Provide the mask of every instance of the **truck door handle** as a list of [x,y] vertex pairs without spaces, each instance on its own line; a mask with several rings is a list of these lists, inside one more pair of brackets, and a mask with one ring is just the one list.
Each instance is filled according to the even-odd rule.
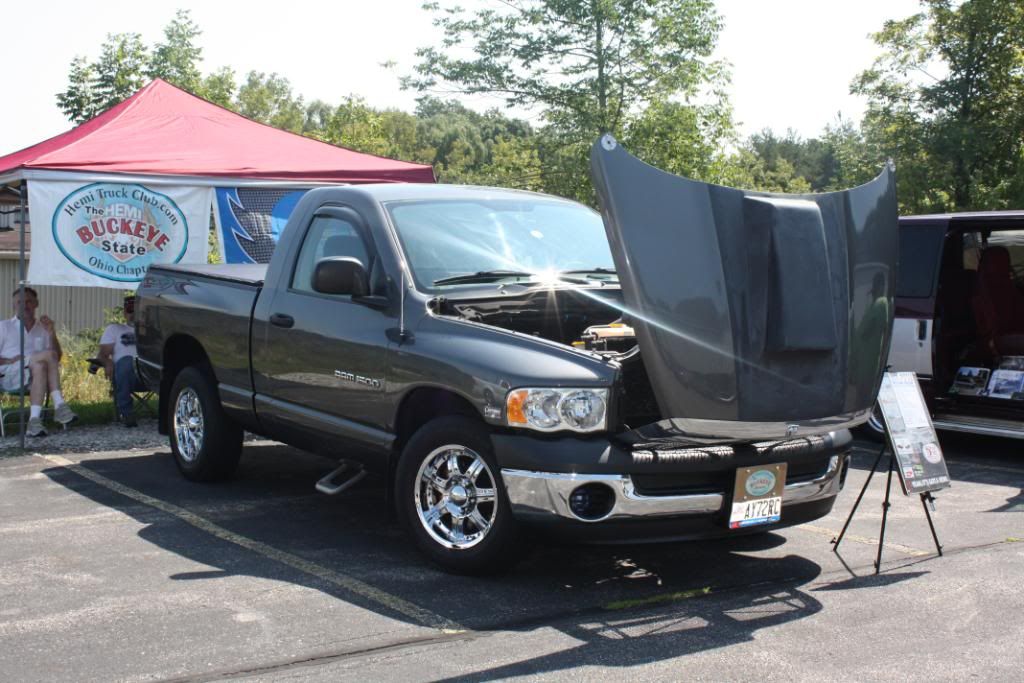
[[294,318],[289,315],[278,313],[272,313],[269,320],[272,325],[284,328],[291,328],[294,324]]
[[918,320],[918,327],[917,332],[918,340],[923,342],[926,338],[927,332],[927,320]]

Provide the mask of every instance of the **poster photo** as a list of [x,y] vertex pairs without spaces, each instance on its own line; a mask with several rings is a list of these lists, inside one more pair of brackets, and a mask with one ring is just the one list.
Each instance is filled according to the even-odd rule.
[[993,372],[989,383],[988,394],[991,398],[1011,399],[1015,393],[1021,392],[1021,388],[1024,383],[1024,371],[998,369]]
[[1016,370],[1024,371],[1024,356],[1005,356],[1000,360],[999,369]]
[[965,367],[959,368],[953,386],[953,392],[961,395],[974,396],[981,394],[985,391],[988,385],[990,376],[990,369],[981,367]]

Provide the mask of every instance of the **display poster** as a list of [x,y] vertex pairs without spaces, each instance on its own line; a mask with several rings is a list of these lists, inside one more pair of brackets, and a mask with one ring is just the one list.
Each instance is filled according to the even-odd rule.
[[149,187],[141,184],[108,182],[87,183],[43,180],[29,182],[29,204],[32,229],[28,280],[31,284],[90,286],[129,289],[139,284],[150,264],[185,263],[206,263],[213,188],[174,186]]
[[293,210],[308,189],[236,188],[216,187],[216,211],[218,242],[224,263],[268,263],[280,236]]
[[942,452],[915,374],[911,372],[885,373],[878,396],[878,403],[885,421],[890,444],[895,455],[900,480],[906,495],[923,493],[949,487],[950,480]]

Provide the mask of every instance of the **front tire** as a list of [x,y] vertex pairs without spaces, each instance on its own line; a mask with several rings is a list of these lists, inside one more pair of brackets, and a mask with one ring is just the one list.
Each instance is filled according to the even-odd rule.
[[242,442],[242,429],[224,413],[214,383],[207,373],[196,367],[187,367],[176,376],[170,394],[168,422],[170,426],[170,443],[176,464],[185,478],[194,481],[215,481],[227,479],[234,473],[240,458]]
[[867,439],[879,443],[884,443],[886,436],[884,420],[880,409],[876,401],[873,407],[871,414],[868,421],[858,428],[858,434]]
[[403,449],[395,477],[395,497],[400,518],[421,552],[446,570],[457,574],[491,574],[508,568],[518,559],[521,546],[518,526],[513,518],[487,429],[477,421],[466,417],[455,416],[436,419],[419,428]]

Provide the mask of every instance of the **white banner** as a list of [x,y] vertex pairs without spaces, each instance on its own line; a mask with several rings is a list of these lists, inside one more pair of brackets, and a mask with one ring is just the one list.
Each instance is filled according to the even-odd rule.
[[84,286],[131,289],[139,285],[150,263],[206,263],[213,194],[213,187],[160,186],[158,191],[140,184],[101,182],[86,184],[73,182],[36,180],[29,182],[29,203],[32,241],[28,277],[30,284]]

